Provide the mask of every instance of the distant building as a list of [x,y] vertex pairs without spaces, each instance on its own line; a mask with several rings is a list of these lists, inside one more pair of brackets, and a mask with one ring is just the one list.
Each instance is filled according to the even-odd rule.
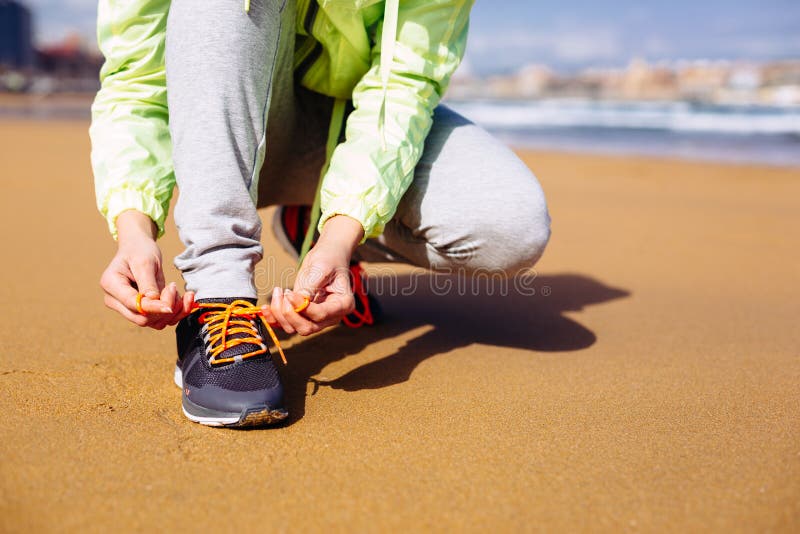
[[[68,36],[60,43],[39,48],[37,52],[37,70],[40,75],[46,76],[49,80],[50,89],[57,92],[72,92],[95,91],[99,88],[99,73],[103,60],[100,54],[88,49],[80,35],[74,34]],[[40,82],[39,88],[45,87],[44,82]]]
[[30,12],[25,6],[13,0],[0,0],[0,66],[4,66],[19,69],[33,67],[35,59],[32,37],[32,21]]
[[[680,94],[684,99],[708,102],[714,101],[719,90],[730,85],[730,79],[734,68],[732,64],[726,61],[695,60],[690,62],[680,62],[676,69]],[[740,78],[737,83],[743,83]]]
[[520,97],[527,98],[532,98],[542,94],[554,80],[554,74],[550,68],[544,65],[531,64],[521,68],[517,73],[515,77],[516,78],[517,92]]
[[634,100],[670,100],[677,97],[677,90],[675,74],[671,69],[665,66],[653,66],[640,58],[634,58],[628,66],[621,81],[621,94],[624,98]]

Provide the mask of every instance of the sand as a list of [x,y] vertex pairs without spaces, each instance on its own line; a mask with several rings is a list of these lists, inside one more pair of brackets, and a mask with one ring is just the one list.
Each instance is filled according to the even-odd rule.
[[[189,423],[179,411],[180,392],[172,383],[173,333],[137,329],[103,307],[97,280],[115,248],[94,206],[86,122],[0,122],[0,155],[2,238],[0,336],[0,531],[303,530],[333,527],[338,530],[659,531],[798,531],[800,519],[800,171],[628,158],[529,152],[521,154],[543,182],[553,216],[553,237],[532,285],[536,295],[474,295],[469,287],[438,297],[430,288],[431,277],[399,267],[400,282],[418,281],[414,295],[383,295],[386,324],[362,332],[338,329],[313,338],[286,340],[289,366],[284,369],[292,418],[285,428],[253,431],[217,430]],[[259,275],[264,293],[275,271],[292,264],[267,234],[264,245],[277,256]],[[172,224],[162,244],[166,259],[180,251]]]

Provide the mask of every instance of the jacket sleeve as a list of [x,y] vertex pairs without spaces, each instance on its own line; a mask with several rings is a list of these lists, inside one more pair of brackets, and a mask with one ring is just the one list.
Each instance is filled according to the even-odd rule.
[[401,0],[399,4],[397,34],[385,102],[384,147],[378,128],[383,92],[379,69],[382,26],[378,27],[375,46],[371,54],[371,67],[355,87],[353,94],[354,111],[349,115],[345,130],[346,140],[335,149],[321,186],[321,229],[326,220],[337,214],[350,216],[362,223],[366,238],[379,236],[395,212],[400,200],[412,181],[414,169],[421,156],[425,139],[431,128],[433,111],[443,96],[451,76],[462,59],[466,42],[469,13],[474,0]]
[[124,210],[135,209],[149,216],[158,225],[158,236],[162,235],[175,180],[172,165],[168,117],[165,69],[165,36],[169,0],[100,0],[98,10],[98,45],[105,58],[100,74],[101,86],[92,106],[92,121],[89,132],[92,144],[91,159],[94,173],[97,207],[106,219],[113,237],[117,237],[116,218]]

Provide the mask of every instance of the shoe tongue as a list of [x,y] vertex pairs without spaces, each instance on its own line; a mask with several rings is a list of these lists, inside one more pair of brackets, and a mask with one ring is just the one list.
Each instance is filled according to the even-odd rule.
[[[246,354],[261,349],[260,345],[249,343],[235,345],[219,353],[215,358],[216,360],[228,358],[232,358],[236,356]],[[208,298],[206,299],[198,299],[197,303],[211,303],[230,304],[237,300],[245,301],[253,305],[257,304],[257,299],[247,298]],[[228,341],[235,339],[247,337],[252,337],[244,333],[234,333],[227,336]],[[243,317],[232,316],[230,321],[237,320],[248,320]],[[258,319],[249,320],[256,325],[256,329],[260,332],[257,321]],[[235,361],[223,364],[216,364],[221,367],[235,363]],[[237,325],[229,324],[229,330],[236,328]],[[212,310],[203,310],[206,311],[214,311]]]
[[197,299],[196,302],[199,303],[219,303],[230,304],[238,300],[246,301],[253,305],[257,303],[257,298],[248,298],[234,297],[232,298],[211,298]]

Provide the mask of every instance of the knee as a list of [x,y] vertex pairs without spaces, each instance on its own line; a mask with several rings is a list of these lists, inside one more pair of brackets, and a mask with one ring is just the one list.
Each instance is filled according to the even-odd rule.
[[441,241],[435,246],[438,256],[447,258],[449,263],[456,266],[467,274],[488,271],[513,276],[534,266],[541,257],[550,238],[550,218],[543,193],[534,178],[533,185],[523,194],[508,195],[501,199],[484,198],[480,205],[472,207],[468,210],[454,210],[453,215],[458,218],[448,221],[450,239]]
[[538,219],[531,221],[527,231],[526,238],[522,240],[523,247],[519,249],[510,257],[505,270],[511,275],[517,274],[521,271],[532,268],[539,260],[542,256],[549,241],[551,233],[549,213],[545,210]]
[[540,192],[510,201],[506,210],[491,220],[484,221],[486,237],[482,241],[482,248],[477,255],[477,267],[505,273],[509,277],[531,268],[539,261],[549,241],[551,232],[550,225],[551,221],[544,197]]

